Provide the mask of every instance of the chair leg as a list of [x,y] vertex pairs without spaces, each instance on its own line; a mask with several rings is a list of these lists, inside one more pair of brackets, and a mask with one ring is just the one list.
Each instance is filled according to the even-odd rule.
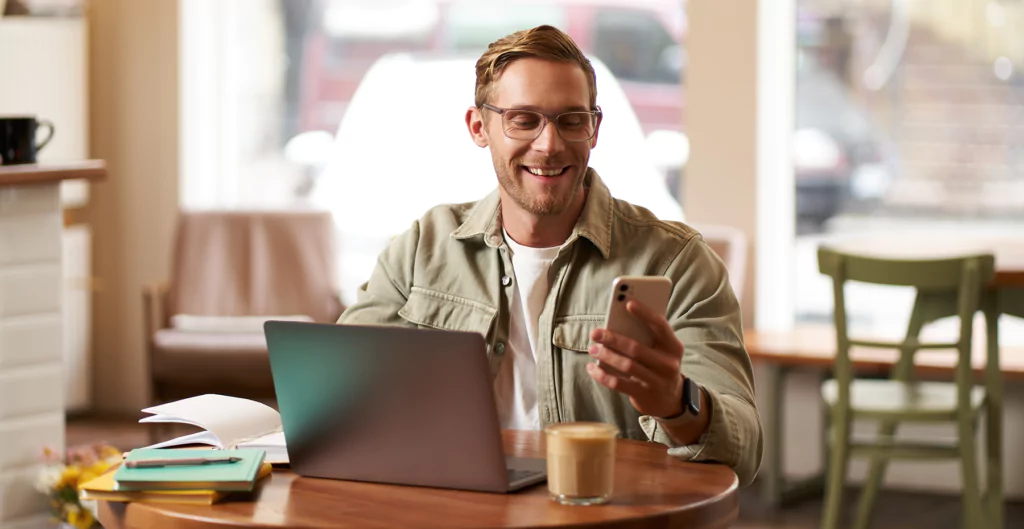
[[989,527],[993,529],[1004,529],[1003,512],[1004,507],[1003,500],[1002,455],[1002,442],[1001,411],[993,410],[991,406],[987,411],[986,424],[986,486],[985,497],[987,505],[985,510],[989,518]]
[[[854,527],[858,529],[865,529],[869,527],[877,498],[888,464],[888,458],[876,456],[872,458],[869,473],[861,495]],[[928,310],[929,305],[926,301],[926,297],[919,295],[915,303],[908,325],[906,336],[907,340],[919,337],[923,326],[930,317]],[[907,349],[902,352],[893,372],[893,378],[897,380],[909,380],[913,364],[913,359],[916,349]],[[896,432],[898,424],[896,421],[883,421],[879,428],[878,437],[892,437]]]
[[849,417],[842,417],[832,416],[830,428],[830,447],[826,481],[825,500],[823,511],[821,529],[837,529],[842,511],[842,497],[846,474],[849,452],[849,431],[851,426]]
[[[871,459],[870,470],[862,491],[855,520],[854,529],[867,529],[870,525],[877,497],[886,472],[889,459],[884,456],[876,456]],[[885,421],[880,425],[878,434],[880,438],[894,436],[898,425],[895,421]]]
[[958,432],[962,470],[963,488],[963,525],[965,529],[974,529],[987,527],[982,509],[979,480],[977,469],[977,456],[975,440],[975,430],[970,417],[960,417],[958,421]]
[[[1003,529],[1003,483],[1002,466],[1003,438],[1002,425],[1003,409],[1002,374],[997,371],[996,362],[989,361],[987,368],[987,401],[985,422],[986,456],[986,469],[985,511],[989,519],[989,527],[996,529]],[[986,342],[988,359],[998,358],[999,353],[998,336],[998,319],[999,315],[997,293],[989,291],[984,299],[983,306],[986,322]]]
[[784,422],[783,389],[787,372],[787,367],[775,363],[766,363],[765,368],[767,379],[766,397],[769,416],[764,423],[764,436],[767,443],[767,456],[757,477],[761,484],[761,493],[764,504],[774,509],[781,507],[784,480],[783,475],[782,446],[784,436],[782,431]]

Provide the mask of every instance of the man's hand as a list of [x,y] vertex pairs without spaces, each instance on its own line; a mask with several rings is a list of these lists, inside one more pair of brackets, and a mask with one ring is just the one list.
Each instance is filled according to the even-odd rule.
[[684,348],[665,317],[639,302],[632,300],[625,305],[628,312],[643,322],[651,329],[655,341],[651,347],[645,346],[628,337],[603,329],[595,329],[590,337],[596,343],[589,348],[589,353],[598,360],[600,365],[588,364],[586,368],[590,377],[601,385],[628,395],[633,406],[642,414],[657,417],[671,417],[682,413],[682,397],[683,379],[680,369]]

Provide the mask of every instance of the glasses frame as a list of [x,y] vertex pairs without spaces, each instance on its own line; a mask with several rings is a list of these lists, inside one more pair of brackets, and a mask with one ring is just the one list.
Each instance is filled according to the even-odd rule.
[[[503,108],[484,103],[481,108],[489,110],[498,114],[502,117],[503,123],[502,129],[505,136],[511,139],[519,141],[532,141],[537,139],[543,132],[549,123],[553,123],[557,133],[561,139],[567,142],[583,142],[592,140],[596,135],[601,121],[603,117],[603,112],[599,105],[595,110],[585,111],[581,110],[564,112],[553,117],[534,110]],[[522,138],[514,138],[509,135],[508,129],[504,126],[505,113],[513,110],[527,112],[531,112],[541,116],[543,121],[540,127],[536,128],[536,133],[533,137],[528,139]],[[595,121],[592,134],[587,139],[568,139],[564,137],[561,130],[557,124],[557,120],[564,115],[569,114],[581,114],[583,113],[590,114]]]

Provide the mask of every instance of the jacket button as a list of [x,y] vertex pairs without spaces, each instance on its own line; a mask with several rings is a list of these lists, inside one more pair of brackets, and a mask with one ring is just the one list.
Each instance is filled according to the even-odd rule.
[[511,285],[512,281],[511,277],[506,275],[501,278],[502,285],[507,286]]
[[504,352],[505,348],[505,344],[500,342],[496,344],[494,348],[495,354],[502,355]]

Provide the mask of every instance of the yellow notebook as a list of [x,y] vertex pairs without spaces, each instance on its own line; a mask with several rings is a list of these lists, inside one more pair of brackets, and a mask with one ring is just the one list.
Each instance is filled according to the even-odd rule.
[[[232,492],[207,490],[167,490],[145,491],[119,491],[114,476],[118,464],[104,474],[79,486],[81,498],[87,500],[126,502],[170,503],[187,504],[211,505],[227,497]],[[272,469],[272,464],[264,462],[258,471],[257,480],[261,479],[270,474]]]

